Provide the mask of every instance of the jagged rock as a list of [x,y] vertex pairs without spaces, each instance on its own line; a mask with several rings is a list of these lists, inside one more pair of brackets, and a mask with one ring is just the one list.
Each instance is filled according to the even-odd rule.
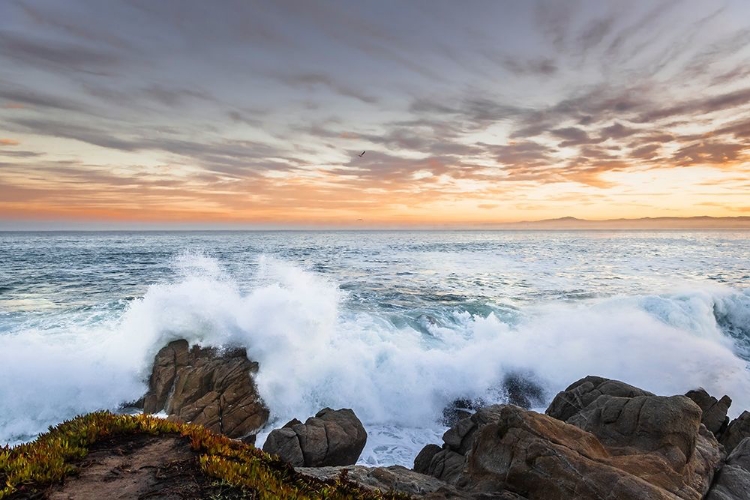
[[[720,446],[713,435],[702,425],[700,407],[684,396],[667,397],[651,396],[620,397],[601,395],[583,411],[574,414],[568,423],[512,405],[496,405],[483,408],[445,432],[443,449],[433,454],[425,472],[465,492],[489,494],[507,490],[527,498],[549,500],[575,498],[582,499],[616,498],[621,499],[680,499],[699,500],[707,492],[716,468],[720,465],[722,457]],[[620,393],[624,386],[611,385]],[[626,389],[628,394],[638,394],[637,390]]]
[[692,489],[703,494],[708,490],[715,470],[723,458],[718,443],[713,435],[701,423],[702,412],[694,402],[685,396],[662,397],[656,396],[617,397],[603,395],[567,421],[567,422],[593,434],[615,455],[636,455],[646,453],[663,462],[681,476],[672,486],[663,486],[671,491],[682,487],[679,483],[683,483]]
[[727,453],[731,453],[734,448],[742,441],[746,438],[750,436],[750,412],[744,411],[738,418],[730,422],[725,431],[721,436],[720,441],[725,448]]
[[708,394],[703,388],[689,391],[685,395],[695,402],[701,409],[703,414],[702,418],[702,422],[706,427],[710,431],[718,438],[724,432],[730,420],[727,416],[727,412],[732,402],[731,398],[725,395],[719,400]]
[[441,447],[435,444],[428,444],[423,448],[415,458],[414,463],[413,470],[416,472],[425,474],[426,473],[433,458],[436,454],[442,451]]
[[746,500],[750,495],[750,438],[745,438],[737,445],[727,459],[725,464],[718,473],[713,485],[705,500]]
[[601,395],[606,395],[620,397],[653,396],[653,394],[620,381],[594,376],[588,376],[573,383],[564,391],[557,394],[546,411],[547,415],[560,420],[566,421],[593,402]]
[[484,401],[480,399],[474,400],[463,398],[459,398],[454,401],[443,409],[443,414],[442,423],[446,426],[450,427],[462,419],[470,417],[475,411],[485,405]]
[[534,381],[531,375],[527,375],[520,373],[513,372],[505,375],[503,382],[503,390],[507,398],[508,404],[512,404],[526,409],[530,409],[535,406],[538,407],[544,404],[546,395],[542,386]]
[[[510,372],[505,375],[499,390],[501,395],[508,404],[512,404],[527,409],[543,405],[546,399],[546,392],[539,383],[535,382],[532,373]],[[486,401],[481,398],[472,399],[466,398],[460,398],[455,400],[443,409],[442,423],[449,428],[461,420],[469,417],[483,407],[487,406]]]
[[348,409],[335,410],[325,408],[302,424],[295,420],[291,421],[281,428],[271,431],[262,449],[271,454],[275,454],[296,467],[340,466],[355,464],[366,443],[367,435],[363,426],[352,410]]
[[688,458],[694,448],[701,417],[700,408],[687,398],[682,396],[665,397],[653,396],[638,396],[633,398],[600,396],[596,401],[577,414],[570,418],[567,422],[593,434],[605,445],[611,448],[634,448],[648,452],[665,448],[675,448],[674,453]]
[[154,413],[164,410],[170,419],[202,425],[215,432],[224,434],[230,437],[247,439],[266,423],[269,413],[258,393],[252,375],[258,371],[258,364],[248,360],[245,349],[221,350],[196,346],[190,349],[186,340],[177,340],[162,348],[156,356],[149,384],[149,390],[144,398],[144,413]]

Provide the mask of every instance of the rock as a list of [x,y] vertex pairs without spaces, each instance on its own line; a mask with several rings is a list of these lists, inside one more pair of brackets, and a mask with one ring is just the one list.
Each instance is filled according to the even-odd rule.
[[541,385],[533,381],[532,375],[513,372],[505,375],[503,382],[503,390],[507,398],[508,404],[512,404],[526,409],[530,409],[535,406],[538,407],[544,404],[546,396],[545,392]]
[[730,420],[727,416],[727,412],[732,402],[731,398],[725,395],[719,400],[708,394],[703,388],[689,391],[686,396],[695,402],[701,409],[703,414],[702,418],[702,422],[706,427],[710,431],[718,438],[724,432]]
[[745,438],[738,444],[727,458],[726,463],[718,473],[713,485],[706,498],[708,500],[746,500],[750,494],[750,438]]
[[585,409],[568,419],[568,423],[592,433],[606,446],[609,452],[615,455],[648,455],[649,459],[664,463],[680,476],[660,485],[672,491],[683,487],[682,483],[702,495],[707,492],[715,471],[723,457],[717,440],[701,423],[702,412],[694,402],[685,396],[638,396],[630,398],[602,395]]
[[266,423],[269,413],[259,395],[252,376],[258,370],[258,364],[248,360],[245,349],[221,350],[194,346],[191,350],[186,340],[177,340],[162,348],[156,356],[149,384],[149,390],[144,398],[144,413],[154,413],[164,410],[170,419],[202,425],[214,432],[225,434],[230,437],[247,439]]
[[414,463],[413,470],[416,472],[425,474],[426,473],[433,458],[436,454],[442,451],[441,447],[435,444],[428,444],[423,448],[415,458]]
[[742,441],[746,438],[750,436],[750,412],[744,411],[738,418],[730,422],[720,439],[721,444],[725,447],[727,453],[731,453],[734,448]]
[[653,394],[620,381],[594,376],[588,376],[573,383],[564,391],[557,394],[546,411],[546,415],[565,421],[595,401],[599,396],[604,395],[622,397],[653,396]]
[[566,421],[593,434],[604,444],[610,448],[633,448],[648,452],[670,448],[669,454],[680,455],[684,460],[691,455],[695,445],[701,418],[700,408],[689,399],[683,396],[664,397],[654,396],[639,396],[631,398],[606,396],[600,396],[596,401]]
[[433,456],[424,473],[441,480],[449,484],[455,484],[461,477],[465,465],[466,457],[463,455],[449,449],[443,449]]
[[443,409],[443,414],[442,423],[446,426],[450,427],[462,419],[470,417],[475,411],[485,405],[484,401],[480,399],[474,400],[463,398],[459,398],[454,401]]
[[296,472],[316,479],[330,481],[343,477],[369,490],[379,490],[383,492],[399,493],[431,500],[448,499],[465,499],[522,500],[524,498],[510,492],[499,492],[490,496],[482,494],[476,495],[469,492],[463,492],[437,479],[410,470],[401,466],[380,467],[374,468],[363,466],[339,466],[337,467],[307,467],[297,468]]
[[392,491],[409,495],[422,495],[436,491],[446,486],[443,482],[429,476],[417,473],[401,466],[380,467],[374,468],[363,466],[338,466],[334,467],[303,467],[294,469],[300,474],[322,480],[331,480],[343,477],[370,490]]
[[286,426],[282,428],[273,430],[268,436],[263,446],[263,450],[270,454],[277,455],[294,467],[301,467],[305,465],[305,461],[298,436],[293,429]]
[[309,419],[303,424],[293,420],[280,429],[271,431],[262,449],[268,453],[277,455],[294,466],[316,467],[321,466],[339,466],[355,464],[365,445],[367,436],[363,426],[352,410],[348,409],[335,410],[325,408]]
[[[721,448],[713,435],[701,423],[702,412],[696,404],[684,396],[665,397],[651,396],[618,397],[600,394],[598,398],[570,417],[568,423],[512,405],[496,405],[482,408],[469,418],[460,421],[444,433],[444,448],[438,451],[435,445],[420,452],[421,464],[431,457],[427,466],[421,465],[419,469],[465,492],[491,494],[508,490],[529,499],[594,499],[607,498],[630,499],[680,499],[699,500],[707,492],[715,471],[722,459]],[[641,391],[611,383],[605,390],[616,393],[637,394]]]
[[[500,389],[500,394],[508,404],[513,404],[526,409],[542,406],[546,399],[546,392],[539,383],[535,382],[532,373],[510,372],[504,376]],[[460,420],[469,417],[487,404],[482,398],[471,399],[467,398],[460,398],[455,400],[443,409],[443,416],[442,423],[450,428]]]

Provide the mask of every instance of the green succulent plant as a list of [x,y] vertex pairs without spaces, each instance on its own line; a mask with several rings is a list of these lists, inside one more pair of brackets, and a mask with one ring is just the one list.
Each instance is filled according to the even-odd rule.
[[402,494],[366,490],[342,477],[332,481],[323,481],[298,474],[289,464],[252,446],[211,432],[201,426],[178,423],[146,415],[116,415],[109,412],[94,412],[62,423],[41,435],[35,441],[10,448],[0,447],[0,500],[7,498],[22,487],[26,491],[40,490],[60,481],[77,470],[76,464],[87,455],[90,447],[98,441],[109,437],[145,434],[179,436],[189,439],[191,449],[196,452],[200,468],[207,475],[226,485],[242,489],[259,498],[278,499],[327,499],[396,500],[410,498]]

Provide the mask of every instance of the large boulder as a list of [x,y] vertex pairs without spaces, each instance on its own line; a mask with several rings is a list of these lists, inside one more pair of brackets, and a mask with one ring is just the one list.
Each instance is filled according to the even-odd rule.
[[727,453],[731,453],[736,446],[746,438],[750,437],[750,412],[744,411],[738,418],[730,422],[725,431],[721,436],[720,441],[725,448]]
[[746,500],[750,495],[750,438],[744,438],[734,449],[727,459],[725,464],[718,473],[713,485],[705,500]]
[[566,421],[592,403],[602,395],[621,397],[653,396],[654,394],[622,382],[595,376],[588,376],[573,383],[563,391],[557,394],[546,411],[547,415],[560,420]]
[[696,403],[702,409],[702,422],[710,432],[711,431],[718,439],[726,428],[729,422],[727,415],[728,410],[731,405],[732,401],[726,394],[719,401],[702,388],[688,391],[685,395]]
[[[654,396],[619,397],[602,395],[597,400],[569,419],[568,423],[591,433],[599,439],[614,456],[636,456],[645,463],[649,460],[653,465],[664,464],[672,470],[663,472],[664,480],[653,481],[667,490],[677,493],[684,488],[703,494],[707,492],[715,471],[719,466],[723,457],[717,439],[701,423],[702,412],[694,402],[685,396],[662,397]],[[631,463],[625,468],[630,469]]]
[[572,415],[568,423],[512,405],[497,405],[485,407],[450,428],[443,436],[444,443],[441,451],[432,446],[421,453],[415,467],[464,491],[488,494],[507,490],[530,499],[594,499],[607,498],[630,499],[702,499],[722,458],[721,449],[714,436],[701,425],[701,409],[685,396],[668,397],[648,396],[622,397],[601,395],[584,410]]
[[273,430],[266,439],[263,448],[267,453],[274,454],[296,467],[342,466],[355,464],[365,446],[367,435],[363,425],[351,409],[334,410],[326,408],[307,420],[304,424],[294,419],[281,428]]
[[253,377],[258,369],[258,364],[248,359],[245,349],[232,349],[224,350],[195,346],[191,349],[186,340],[177,340],[162,348],[156,355],[147,393],[144,398],[144,413],[155,413],[164,411],[170,419],[202,425],[212,431],[232,437],[253,440],[255,433],[267,422],[269,413],[258,393]]

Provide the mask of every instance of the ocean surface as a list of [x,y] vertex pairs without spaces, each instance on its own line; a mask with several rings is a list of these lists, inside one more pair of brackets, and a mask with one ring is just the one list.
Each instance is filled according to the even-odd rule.
[[0,233],[0,445],[24,442],[64,419],[99,409],[114,409],[143,395],[154,354],[167,342],[181,337],[202,345],[243,345],[260,366],[257,382],[277,427],[294,417],[304,420],[323,407],[351,407],[362,420],[370,435],[360,463],[410,465],[424,443],[440,443],[442,408],[459,397],[502,403],[507,397],[501,382],[510,373],[533,381],[544,389],[544,404],[576,379],[591,374],[617,378],[659,394],[673,395],[701,386],[716,396],[731,395],[733,417],[750,405],[750,232],[694,232],[355,231],[349,232],[160,232]]

